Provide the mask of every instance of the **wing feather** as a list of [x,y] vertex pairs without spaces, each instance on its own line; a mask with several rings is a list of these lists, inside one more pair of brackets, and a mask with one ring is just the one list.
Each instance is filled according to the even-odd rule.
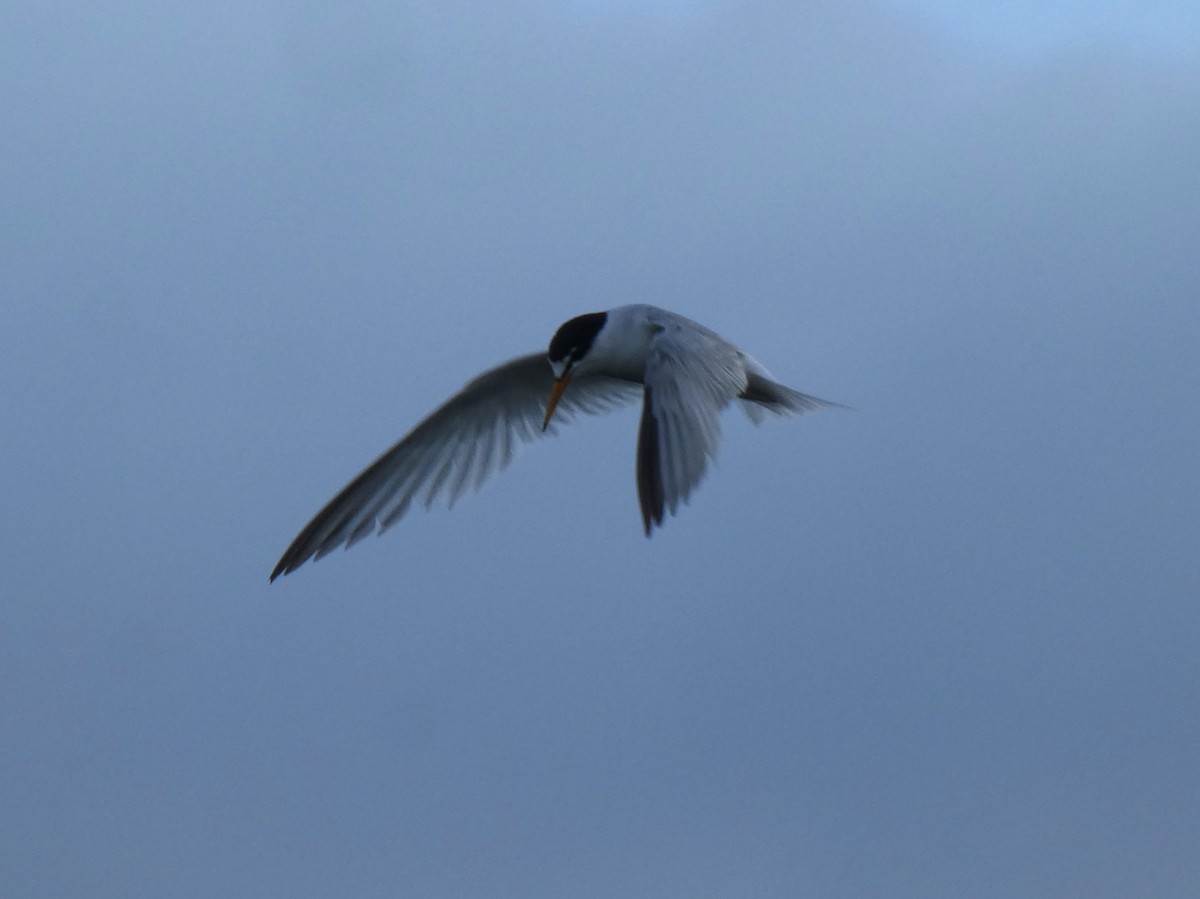
[[839,405],[796,391],[776,381],[761,364],[714,332],[673,312],[643,306],[655,329],[646,362],[643,421],[639,434],[637,482],[647,536],[655,525],[661,525],[666,511],[674,515],[681,504],[686,503],[705,476],[709,462],[717,456],[721,437],[720,412],[731,400],[738,398],[752,421],[759,423],[767,411],[777,414],[796,414]]
[[652,337],[646,365],[643,422],[639,438],[638,488],[647,535],[654,525],[661,525],[666,510],[674,515],[703,479],[709,460],[716,457],[721,436],[720,415],[722,408],[746,389],[748,375],[739,349],[705,328],[673,315],[665,315],[656,324],[656,334]]
[[658,433],[658,421],[654,411],[654,397],[652,388],[647,386],[644,391],[642,416],[640,422],[636,469],[638,494],[645,532],[648,537],[654,525],[661,526],[664,515],[661,463],[661,446]]

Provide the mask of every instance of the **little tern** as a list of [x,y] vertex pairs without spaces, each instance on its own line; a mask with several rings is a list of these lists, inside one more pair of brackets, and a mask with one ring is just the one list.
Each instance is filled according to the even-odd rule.
[[270,575],[270,581],[342,546],[349,547],[378,529],[381,533],[400,520],[415,499],[427,507],[443,496],[451,507],[469,487],[477,490],[490,474],[507,467],[519,442],[529,442],[550,429],[552,418],[568,420],[578,413],[600,413],[634,401],[640,393],[643,400],[636,459],[636,483],[646,537],[692,495],[717,451],[720,437],[719,412],[736,398],[756,425],[766,413],[796,414],[836,405],[782,385],[754,358],[711,330],[676,313],[640,303],[574,317],[559,327],[546,352],[519,356],[479,375],[371,464],[330,501],[294,539]]

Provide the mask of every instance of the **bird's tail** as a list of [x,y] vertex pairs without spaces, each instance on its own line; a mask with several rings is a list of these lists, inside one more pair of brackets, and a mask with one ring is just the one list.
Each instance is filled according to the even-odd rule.
[[844,408],[840,404],[824,400],[792,389],[758,373],[750,372],[746,389],[739,396],[743,410],[754,424],[761,423],[767,411],[779,415],[799,414],[825,408]]

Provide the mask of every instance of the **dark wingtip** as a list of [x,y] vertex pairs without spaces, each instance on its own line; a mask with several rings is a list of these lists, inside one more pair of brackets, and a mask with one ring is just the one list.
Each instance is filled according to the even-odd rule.
[[643,407],[639,433],[636,465],[638,494],[643,521],[645,535],[649,537],[655,524],[661,526],[664,514],[664,502],[658,429],[652,406],[652,391],[647,387],[644,391]]
[[272,583],[281,576],[289,574],[302,564],[303,560],[298,563],[294,560],[290,551],[281,558],[269,576],[269,582]]

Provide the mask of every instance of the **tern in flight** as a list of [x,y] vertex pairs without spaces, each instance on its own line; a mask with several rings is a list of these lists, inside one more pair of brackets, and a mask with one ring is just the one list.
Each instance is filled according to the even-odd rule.
[[778,383],[760,363],[720,335],[678,314],[640,303],[574,317],[559,327],[545,352],[520,356],[482,373],[427,417],[340,491],[297,535],[270,575],[271,581],[342,546],[349,547],[377,530],[386,530],[404,515],[415,499],[427,507],[441,496],[452,506],[468,488],[478,489],[489,475],[508,466],[516,446],[546,432],[557,410],[560,419],[612,409],[643,397],[636,461],[637,492],[646,536],[690,497],[719,449],[721,410],[735,398],[756,424],[767,411],[779,414],[800,413],[835,405]]

